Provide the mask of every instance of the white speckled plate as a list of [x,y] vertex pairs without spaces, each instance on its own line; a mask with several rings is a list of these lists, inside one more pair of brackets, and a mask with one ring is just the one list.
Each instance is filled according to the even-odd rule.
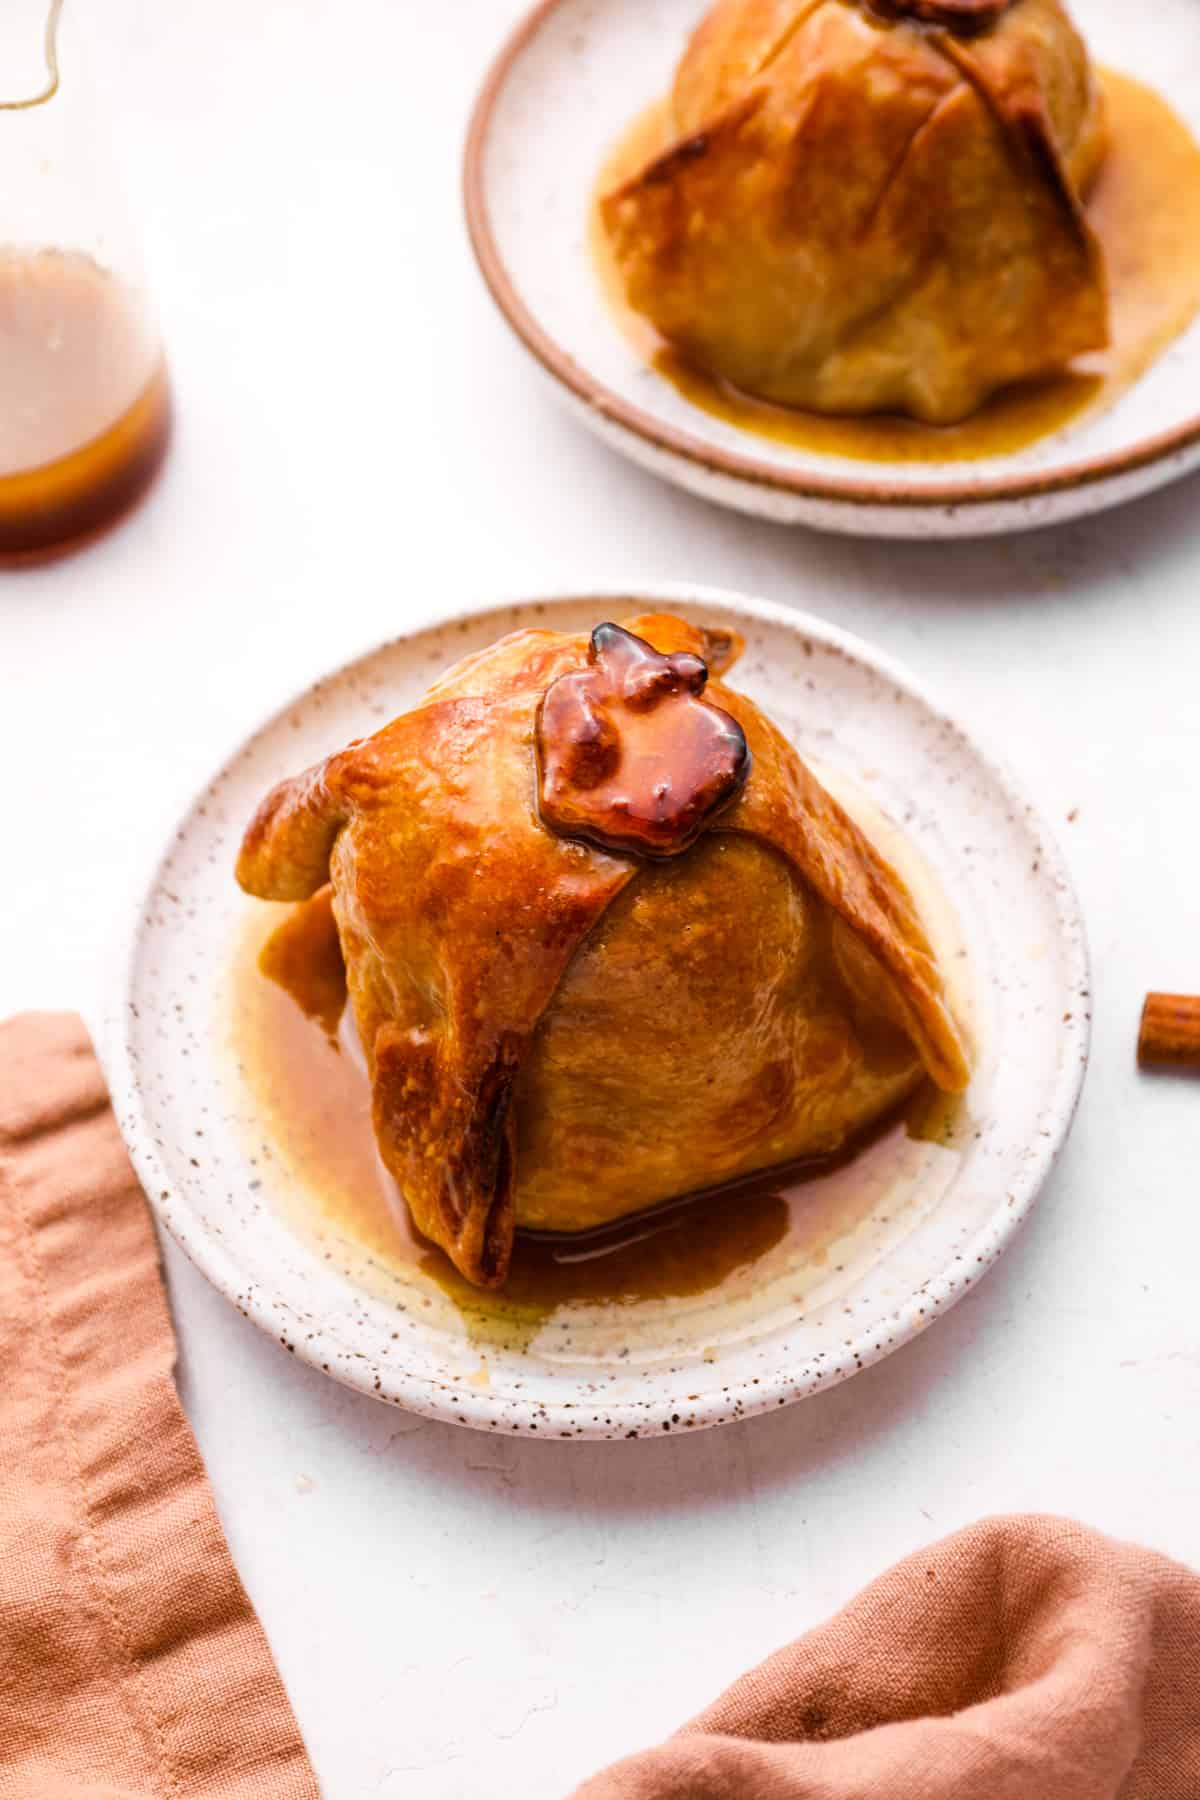
[[[656,585],[637,591],[504,605],[413,632],[332,673],[270,720],[230,759],[180,822],[144,897],[104,1048],[117,1115],[153,1207],[196,1264],[248,1317],[307,1361],[368,1394],[471,1427],[577,1437],[615,1437],[718,1424],[800,1399],[851,1375],[921,1331],[954,1303],[997,1258],[1026,1215],[1069,1129],[1086,1064],[1089,1035],[1088,960],[1076,897],[1045,823],[1010,779],[904,674],[861,642],[812,617],[714,590]],[[230,1049],[227,1004],[234,953],[255,904],[237,891],[231,869],[240,834],[264,791],[279,780],[413,704],[439,669],[508,630],[534,623],[575,630],[661,604],[745,633],[748,648],[733,677],[860,808],[904,826],[919,897],[939,893],[949,905],[926,915],[970,1008],[979,1051],[976,1078],[943,1143],[924,1145],[894,1187],[867,1206],[817,1208],[798,1247],[789,1240],[712,1292],[610,1305],[570,1303],[518,1334],[474,1330],[417,1261],[384,1268],[330,1231],[307,1232],[284,1156],[271,1152],[247,1077]]]
[[[1200,465],[1200,318],[1110,409],[1082,415],[1055,434],[1010,454],[970,463],[868,463],[767,441],[699,409],[645,363],[614,323],[596,280],[587,240],[587,211],[601,165],[636,111],[666,91],[688,35],[710,0],[541,0],[500,51],[477,102],[466,150],[465,193],[473,245],[491,292],[517,334],[581,419],[611,445],[648,469],[710,500],[769,518],[853,534],[915,538],[970,536],[1027,529],[1089,514],[1142,495]],[[1145,11],[1126,0],[1073,0],[1072,10],[1099,62],[1151,83],[1200,137],[1200,3],[1196,0],[1155,0],[1151,29]]]

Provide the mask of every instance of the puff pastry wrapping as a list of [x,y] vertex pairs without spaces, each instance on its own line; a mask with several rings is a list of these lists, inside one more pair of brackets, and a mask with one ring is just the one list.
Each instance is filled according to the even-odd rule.
[[1059,0],[741,0],[718,0],[693,37],[677,72],[669,109],[676,140],[644,170],[601,199],[601,215],[630,303],[691,361],[758,398],[826,413],[901,412],[930,423],[959,422],[1007,383],[1049,372],[1109,342],[1108,285],[1103,253],[1083,211],[1082,196],[1102,160],[1106,144],[1103,98],[1084,45]]
[[541,817],[536,744],[540,708],[556,682],[584,673],[595,659],[589,635],[523,630],[464,660],[412,711],[269,793],[246,832],[236,870],[243,888],[265,899],[300,900],[330,880],[354,1013],[367,1056],[378,1145],[420,1228],[480,1287],[504,1283],[517,1224],[575,1230],[794,1156],[835,1149],[928,1075],[950,1092],[966,1086],[970,1063],[933,955],[905,885],[762,713],[714,675],[735,653],[731,639],[667,615],[633,619],[627,628],[688,676],[698,658],[713,672],[704,695],[750,749],[745,782],[683,853],[656,859],[561,833]]

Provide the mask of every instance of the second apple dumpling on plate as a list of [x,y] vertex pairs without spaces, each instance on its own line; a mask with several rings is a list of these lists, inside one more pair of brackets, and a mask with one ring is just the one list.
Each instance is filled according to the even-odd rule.
[[963,420],[1001,386],[1058,369],[1110,341],[1105,257],[1081,203],[1106,151],[1105,107],[1084,43],[1057,0],[717,0],[682,57],[668,106],[670,147],[601,199],[601,215],[630,305],[693,362],[757,398],[824,413],[898,412],[935,425]]

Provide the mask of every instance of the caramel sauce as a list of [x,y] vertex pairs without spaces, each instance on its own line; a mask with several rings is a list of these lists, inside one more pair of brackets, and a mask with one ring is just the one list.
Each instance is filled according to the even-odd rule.
[[155,338],[125,287],[85,256],[44,250],[32,253],[0,252],[0,564],[34,560],[79,543],[115,521],[143,494],[161,463],[170,433],[169,385]]
[[715,815],[740,795],[750,772],[750,753],[742,728],[730,714],[701,698],[709,677],[706,663],[692,652],[659,653],[645,640],[610,622],[592,631],[587,668],[562,676],[550,685],[539,710],[536,733],[541,817],[552,831],[597,842],[601,847],[658,857],[678,855],[695,842]]
[[[892,415],[834,417],[794,410],[754,399],[684,361],[625,300],[623,284],[595,203],[589,233],[603,292],[619,325],[641,356],[696,407],[742,430],[792,447],[864,461],[921,463],[968,461],[1010,454],[1054,432],[1086,413],[1110,406],[1136,382],[1200,311],[1200,148],[1185,125],[1156,91],[1130,77],[1104,70],[1101,75],[1109,107],[1111,145],[1087,201],[1088,217],[1103,246],[1109,270],[1112,341],[1107,351],[1079,358],[1063,373],[1007,388],[992,397],[975,415],[957,426],[938,427]],[[595,200],[635,174],[670,145],[669,101],[658,100],[633,122],[602,169]]]
[[[777,1182],[770,1186],[750,1187],[697,1196],[590,1233],[568,1238],[519,1233],[504,1294],[505,1305],[528,1318],[547,1318],[560,1307],[583,1303],[629,1304],[647,1300],[697,1296],[718,1288],[728,1276],[755,1263],[784,1239],[790,1214]],[[447,1258],[431,1249],[421,1265],[465,1314],[478,1310],[486,1298],[460,1275]]]
[[444,1254],[417,1232],[376,1151],[365,1067],[345,1008],[345,973],[327,889],[297,908],[257,905],[233,970],[233,1044],[256,1105],[255,1132],[268,1141],[288,1180],[287,1208],[302,1232],[332,1255],[331,1244],[362,1279],[399,1275],[408,1286],[428,1282],[450,1301],[476,1343],[528,1342],[544,1322],[570,1307],[625,1307],[653,1301],[682,1301],[751,1284],[779,1256],[816,1270],[825,1265],[831,1244],[852,1235],[914,1177],[923,1157],[953,1139],[961,1106],[925,1085],[904,1110],[846,1156],[775,1170],[573,1237],[517,1233],[510,1276],[502,1293],[481,1292],[463,1279]]

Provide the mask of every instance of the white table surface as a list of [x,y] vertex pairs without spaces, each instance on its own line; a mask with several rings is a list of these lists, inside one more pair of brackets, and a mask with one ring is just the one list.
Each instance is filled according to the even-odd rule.
[[1146,988],[1199,989],[1200,484],[1195,480],[1100,521],[1005,542],[934,548],[829,540],[725,516],[656,483],[590,441],[542,390],[476,279],[459,213],[459,146],[470,97],[516,0],[206,1],[90,0],[174,368],[181,422],[168,470],[147,507],[109,540],[58,567],[0,578],[0,747],[6,792],[0,1010],[74,1006],[99,1019],[134,881],[190,793],[260,715],[332,663],[422,614],[493,596],[655,576],[720,582],[822,613],[905,659],[1009,757],[1058,826],[1089,916],[1096,967],[1095,1058],[1074,1137],[1025,1234],[982,1287],[929,1335],[837,1391],[757,1422],[682,1439],[593,1446],[515,1442],[424,1422],[342,1391],[258,1335],[167,1245],[183,1397],[207,1460],[232,1549],[274,1647],[327,1796],[556,1800],[603,1762],[662,1736],[756,1659],[832,1611],[896,1556],[996,1509],[1067,1512],[1200,1564],[1200,1085],[1136,1075],[1133,1043]]

